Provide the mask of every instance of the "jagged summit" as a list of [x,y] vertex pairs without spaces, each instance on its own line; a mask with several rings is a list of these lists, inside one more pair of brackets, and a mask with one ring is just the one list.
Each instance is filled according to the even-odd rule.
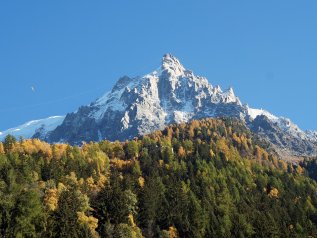
[[[75,143],[80,143],[77,138],[88,140],[98,140],[106,138],[112,140],[123,140],[148,133],[154,130],[162,129],[168,124],[185,122],[195,118],[225,116],[240,117],[240,112],[244,110],[240,101],[235,95],[232,88],[223,92],[220,87],[214,88],[205,77],[198,76],[183,66],[178,59],[170,54],[163,55],[161,67],[153,72],[140,77],[131,78],[127,76],[120,78],[111,91],[100,98],[89,106],[80,109],[78,112],[67,115],[65,120],[61,127],[52,132],[48,140],[54,142],[66,140]],[[79,132],[83,128],[90,128],[89,132]]]
[[184,67],[177,58],[170,54],[165,54],[162,59],[162,64],[161,69],[162,71],[166,71],[170,73],[171,72],[175,74],[176,75],[184,75],[184,73],[186,70]]
[[[209,117],[233,117],[244,121],[249,128],[269,141],[281,150],[285,150],[296,155],[317,155],[317,132],[305,132],[300,129],[288,119],[275,116],[265,110],[255,109],[241,103],[240,99],[236,96],[232,87],[224,91],[218,86],[213,87],[205,77],[195,75],[193,71],[187,70],[178,59],[170,54],[166,54],[162,57],[162,62],[158,69],[141,77],[134,77],[124,76],[119,79],[111,90],[89,105],[80,107],[76,112],[71,113],[54,123],[54,127],[38,128],[32,127],[32,131],[36,132],[32,137],[39,137],[49,142],[66,142],[79,145],[84,141],[99,141],[103,139],[116,140],[124,140],[149,133],[163,128],[170,123],[178,123],[187,122],[191,120]],[[31,137],[28,132],[25,137]],[[53,128],[49,132],[47,128]]]

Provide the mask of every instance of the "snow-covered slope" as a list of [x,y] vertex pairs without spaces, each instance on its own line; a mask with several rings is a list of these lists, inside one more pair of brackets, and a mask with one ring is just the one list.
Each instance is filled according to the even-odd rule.
[[247,106],[247,112],[248,114],[251,118],[253,120],[257,117],[263,115],[265,116],[272,121],[277,122],[279,118],[267,111],[262,109],[257,109],[251,108]]
[[26,123],[20,126],[6,130],[7,131],[0,132],[0,140],[2,140],[9,134],[14,136],[18,139],[21,135],[24,138],[32,138],[36,133],[45,134],[48,132],[53,130],[62,123],[65,117],[66,116],[54,116],[47,118],[38,120],[34,120]]

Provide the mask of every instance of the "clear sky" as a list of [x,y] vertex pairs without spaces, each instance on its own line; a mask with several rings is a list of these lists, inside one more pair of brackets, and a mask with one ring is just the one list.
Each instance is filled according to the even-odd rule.
[[0,2],[0,131],[20,124],[29,120],[43,118],[53,115],[61,115],[76,110],[78,106],[88,104],[110,89],[121,75],[135,76],[145,74],[157,68],[164,53],[172,53],[188,68],[193,70],[196,74],[207,77],[212,85],[219,85],[223,88],[233,86],[241,101],[253,107],[264,108],[275,114],[289,117],[303,129],[317,129],[317,92],[317,1],[268,0],[264,1],[244,0],[239,1],[215,0],[161,0],[157,1],[141,0],[106,0],[82,1],[78,0],[54,1],[13,0]]

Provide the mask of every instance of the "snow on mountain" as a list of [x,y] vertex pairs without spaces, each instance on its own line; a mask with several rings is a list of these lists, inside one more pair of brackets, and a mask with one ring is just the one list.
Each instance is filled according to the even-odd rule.
[[253,120],[258,116],[264,115],[265,116],[271,120],[272,121],[276,121],[274,122],[278,121],[278,117],[275,116],[267,111],[262,109],[258,109],[250,108],[247,106],[247,110],[248,114]]
[[21,135],[24,138],[31,138],[38,132],[45,133],[53,130],[62,123],[65,117],[66,116],[54,116],[47,118],[38,120],[34,120],[26,123],[20,126],[6,130],[7,131],[0,132],[0,140],[2,140],[9,134],[14,136],[18,139]]

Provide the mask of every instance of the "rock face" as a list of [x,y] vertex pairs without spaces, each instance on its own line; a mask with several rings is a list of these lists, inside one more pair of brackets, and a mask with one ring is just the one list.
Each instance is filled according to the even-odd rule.
[[80,145],[84,141],[99,141],[103,139],[114,140],[124,140],[149,133],[159,129],[163,129],[167,124],[185,122],[195,119],[210,117],[233,117],[242,120],[253,131],[273,144],[277,149],[296,156],[308,156],[317,155],[317,132],[311,131],[302,131],[288,119],[281,117],[277,117],[266,111],[252,108],[242,104],[231,88],[222,92],[220,87],[211,85],[206,78],[195,75],[192,71],[186,69],[174,56],[168,54],[163,57],[161,66],[153,72],[142,77],[131,78],[126,76],[119,79],[111,91],[89,105],[80,107],[76,112],[67,114],[64,120],[60,120],[52,130],[42,130],[39,125],[32,137],[38,137],[52,143],[63,142]]

